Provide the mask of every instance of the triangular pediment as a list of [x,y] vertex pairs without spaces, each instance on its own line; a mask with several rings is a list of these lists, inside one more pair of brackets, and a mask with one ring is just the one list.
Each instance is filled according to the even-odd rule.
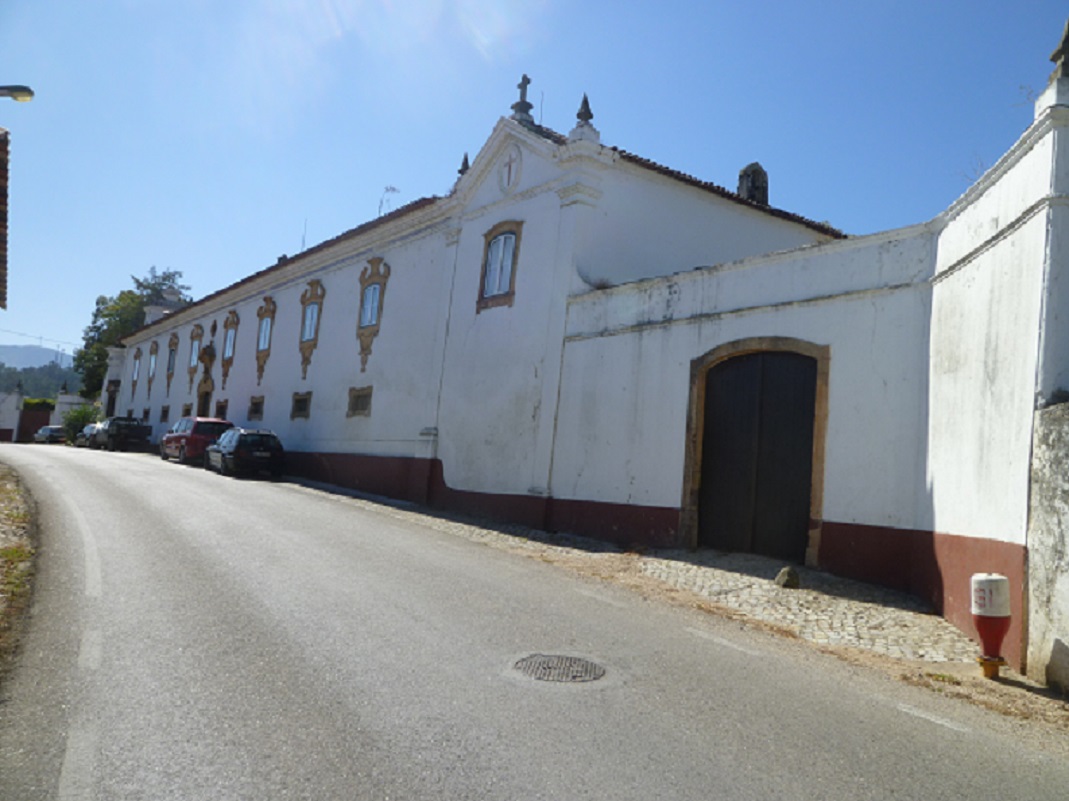
[[487,140],[471,162],[469,168],[459,179],[455,188],[455,195],[464,207],[477,207],[493,204],[536,189],[557,177],[561,172],[554,156],[559,146],[555,139],[564,139],[547,129],[532,128],[507,118],[501,118]]

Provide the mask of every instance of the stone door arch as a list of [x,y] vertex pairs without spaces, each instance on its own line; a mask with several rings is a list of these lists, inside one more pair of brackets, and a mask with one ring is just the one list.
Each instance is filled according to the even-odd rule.
[[827,411],[828,348],[789,338],[765,337],[727,343],[692,362],[683,513],[684,538],[693,546],[754,553],[816,565],[822,509],[824,445]]

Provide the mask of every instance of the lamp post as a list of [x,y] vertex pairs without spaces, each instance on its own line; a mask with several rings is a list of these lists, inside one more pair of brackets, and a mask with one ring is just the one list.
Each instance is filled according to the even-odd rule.
[[[8,187],[9,133],[0,127],[0,309],[7,310],[7,273]],[[33,99],[34,93],[28,86],[20,85],[1,85],[0,90],[0,97],[7,97],[19,102],[26,102]]]
[[30,87],[22,85],[7,85],[5,86],[0,86],[0,97],[8,97],[19,102],[26,102],[32,100],[34,96],[34,92]]

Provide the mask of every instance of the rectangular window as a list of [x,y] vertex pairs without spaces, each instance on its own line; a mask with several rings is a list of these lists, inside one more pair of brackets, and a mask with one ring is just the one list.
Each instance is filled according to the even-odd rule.
[[150,409],[144,407],[142,417],[142,422],[147,424],[150,420]]
[[347,413],[347,417],[362,416],[370,416],[371,412],[372,386],[360,388],[349,388],[349,401]]
[[265,317],[260,320],[258,335],[258,345],[257,347],[259,351],[264,351],[269,349],[271,344],[271,335],[272,321],[270,317]]
[[192,403],[183,404],[182,411],[182,417],[188,417],[192,415]]
[[229,359],[233,358],[235,346],[236,334],[236,328],[228,328],[226,334],[224,342],[223,357],[225,359]]
[[484,296],[489,297],[504,294],[510,291],[514,250],[515,250],[515,234],[505,233],[494,238],[490,243],[487,254],[486,273],[484,288]]
[[247,417],[249,421],[261,421],[263,418],[264,402],[264,396],[255,396],[250,399]]
[[522,226],[523,221],[504,221],[495,225],[484,234],[484,253],[476,309],[477,313],[490,308],[501,306],[512,306],[514,302]]
[[317,334],[317,325],[319,310],[319,303],[309,303],[304,309],[303,322],[301,336],[301,341],[304,342],[310,341],[315,339]]
[[306,393],[293,393],[291,412],[291,419],[296,419],[301,418],[306,419],[310,418],[310,408],[312,395],[311,391]]
[[126,417],[130,418],[134,418],[134,410],[131,408],[127,410],[127,412]]
[[381,284],[375,283],[365,287],[363,295],[359,326],[362,327],[368,327],[378,323],[379,303],[381,288]]
[[140,369],[140,362],[141,364],[140,356],[134,359],[133,365],[132,376],[132,381],[134,382],[138,381]]
[[167,371],[169,375],[175,372],[177,348],[169,348],[168,354]]
[[222,419],[226,419],[228,410],[228,400],[221,400],[216,402],[215,413],[215,417]]
[[159,422],[164,423],[169,422],[169,405],[165,405],[161,407],[160,416]]
[[191,340],[191,351],[189,367],[195,369],[197,365],[199,356],[200,346],[200,340]]
[[154,378],[156,373],[157,359],[157,354],[154,352],[150,352],[149,359],[148,376],[150,379]]

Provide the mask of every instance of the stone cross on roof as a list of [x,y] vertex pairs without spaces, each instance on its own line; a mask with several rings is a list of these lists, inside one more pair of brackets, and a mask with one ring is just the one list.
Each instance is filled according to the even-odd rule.
[[520,91],[520,99],[515,103],[511,107],[513,111],[512,119],[522,122],[530,123],[534,123],[534,120],[530,113],[533,107],[531,103],[527,101],[527,88],[531,82],[530,78],[524,73],[517,87]]
[[1069,21],[1067,21],[1059,46],[1055,50],[1050,56],[1050,60],[1056,64],[1055,69],[1049,78],[1052,82],[1061,78],[1069,76],[1066,70],[1066,62],[1069,57]]

